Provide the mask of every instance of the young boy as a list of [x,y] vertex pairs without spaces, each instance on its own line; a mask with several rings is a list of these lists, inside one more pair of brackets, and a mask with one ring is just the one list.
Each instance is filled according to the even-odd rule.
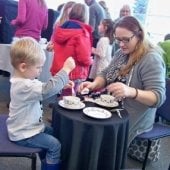
[[11,85],[10,95],[11,99],[9,110],[9,117],[7,120],[7,125],[8,133],[10,140],[20,145],[31,147],[38,147],[44,149],[46,154],[40,154],[40,158],[42,161],[42,169],[45,170],[49,169],[54,170],[52,169],[59,170],[60,155],[60,151],[61,147],[60,143],[57,139],[52,136],[52,129],[49,127],[45,127],[42,118],[42,109],[40,103],[44,98],[49,97],[60,91],[69,81],[68,75],[75,67],[75,63],[71,56],[65,61],[63,66],[61,70],[56,74],[46,83],[44,83],[36,79],[39,75],[41,71],[45,61],[45,54],[43,50],[37,42],[32,38],[26,37],[20,39],[12,44],[11,51],[11,63],[14,69],[14,73],[10,79]]

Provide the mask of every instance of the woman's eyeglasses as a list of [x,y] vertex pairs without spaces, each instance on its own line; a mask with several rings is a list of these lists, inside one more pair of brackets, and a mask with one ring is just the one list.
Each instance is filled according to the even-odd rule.
[[122,42],[125,44],[127,44],[132,40],[135,35],[134,34],[130,37],[126,37],[118,38],[120,37],[115,37],[115,41],[118,45],[119,44]]

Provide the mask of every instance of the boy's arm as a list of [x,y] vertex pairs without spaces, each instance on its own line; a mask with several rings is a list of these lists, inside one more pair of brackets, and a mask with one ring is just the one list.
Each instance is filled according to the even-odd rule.
[[71,71],[75,68],[75,62],[73,58],[72,57],[68,57],[64,63],[64,64],[61,70],[53,77],[46,83],[43,84],[42,90],[42,94],[44,98],[46,98],[58,93],[61,89],[63,89],[64,86],[69,83],[69,78],[68,76]]
[[50,97],[58,93],[62,90],[65,85],[69,83],[69,78],[67,73],[65,72],[67,71],[62,70],[60,71],[54,76],[50,78],[48,82],[43,84],[42,91],[43,99],[49,98]]

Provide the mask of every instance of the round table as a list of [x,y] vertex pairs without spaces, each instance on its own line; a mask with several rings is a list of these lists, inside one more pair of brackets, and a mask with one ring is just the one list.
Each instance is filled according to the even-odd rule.
[[[126,156],[128,135],[128,124],[129,124],[127,111],[125,110],[120,111],[122,116],[122,119],[118,116],[116,112],[113,112],[111,118],[105,119],[100,120],[88,117],[83,113],[83,109],[79,110],[70,110],[63,108],[56,103],[53,108],[53,113],[52,124],[54,131],[54,136],[60,140],[62,147],[61,154],[62,166],[62,170],[118,170],[124,168]],[[95,103],[89,102],[85,102],[86,107],[97,107]]]

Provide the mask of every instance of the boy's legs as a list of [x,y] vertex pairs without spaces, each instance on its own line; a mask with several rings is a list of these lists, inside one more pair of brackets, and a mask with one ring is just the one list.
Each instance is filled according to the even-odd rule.
[[[35,147],[44,149],[46,154],[46,162],[50,164],[55,164],[60,162],[60,154],[61,146],[60,142],[56,138],[51,135],[52,133],[51,127],[50,129],[49,127],[44,129],[46,130],[42,133],[36,135],[30,138],[22,140],[15,142],[16,143],[23,146],[31,147]],[[41,154],[40,155],[40,159],[45,158],[45,154],[43,153]]]

